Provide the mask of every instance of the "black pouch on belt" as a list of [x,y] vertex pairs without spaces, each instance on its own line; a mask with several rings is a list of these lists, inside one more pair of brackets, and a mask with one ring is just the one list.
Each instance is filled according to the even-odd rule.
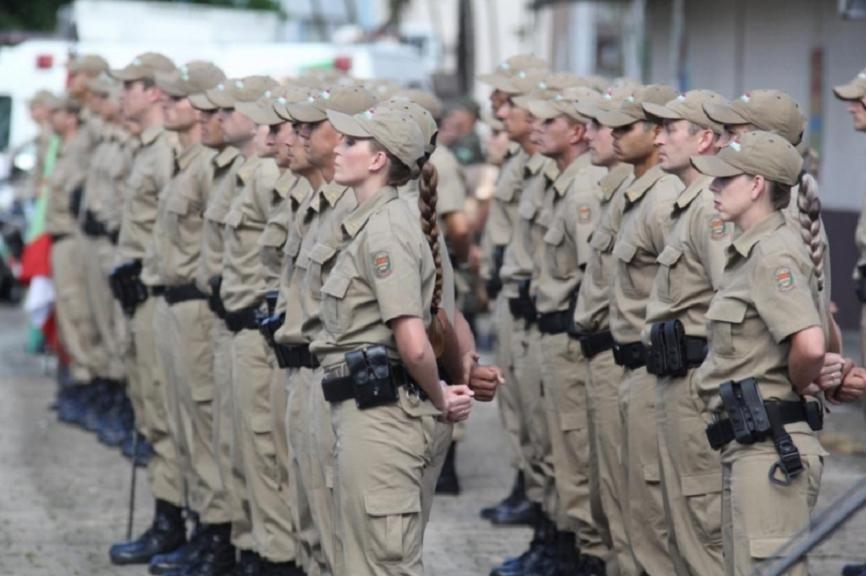
[[397,384],[392,377],[390,361],[385,348],[381,346],[372,346],[362,350],[357,350],[345,354],[345,358],[352,380],[356,403],[359,409],[365,409],[397,402],[398,398]]
[[862,303],[866,303],[866,265],[862,265],[858,267],[859,273],[859,277],[856,282],[856,293],[858,300]]
[[682,377],[686,375],[688,371],[688,363],[686,355],[686,335],[682,324],[678,319],[662,322],[662,331],[666,344],[664,349],[666,356],[665,362],[666,366],[667,374],[674,377]]
[[663,333],[663,323],[653,323],[650,329],[650,336],[651,346],[647,352],[646,365],[648,373],[659,376],[666,375],[666,359],[667,355],[665,350],[666,342]]
[[210,278],[208,282],[211,291],[208,297],[208,305],[212,312],[222,319],[225,319],[226,311],[220,294],[222,278],[219,274]]
[[765,440],[772,430],[766,408],[757,387],[757,382],[753,377],[738,382],[730,381],[721,384],[719,394],[732,426],[735,440],[744,445],[749,445]]

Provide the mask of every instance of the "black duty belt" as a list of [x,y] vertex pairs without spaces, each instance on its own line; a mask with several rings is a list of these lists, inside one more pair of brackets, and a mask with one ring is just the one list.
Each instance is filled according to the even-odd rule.
[[542,334],[549,334],[554,335],[569,332],[573,332],[575,328],[574,323],[574,316],[573,311],[569,310],[540,314],[537,316],[538,328]]
[[276,343],[274,349],[279,367],[284,368],[305,368],[314,369],[319,367],[319,363],[317,357],[310,352],[309,345],[288,346]]
[[207,295],[196,287],[194,283],[182,285],[165,287],[164,296],[167,303],[171,305],[192,300],[203,300],[207,299]]
[[[336,403],[355,398],[354,382],[345,365],[341,365],[342,369],[326,371],[322,384],[324,396],[329,403]],[[392,380],[397,387],[403,386],[411,392],[426,397],[421,389],[412,379],[408,372],[402,364],[392,363],[390,368]],[[339,374],[330,378],[328,374]]]
[[642,367],[646,364],[646,350],[644,346],[641,342],[636,342],[621,344],[614,341],[612,348],[616,364],[632,370]]
[[166,289],[165,285],[155,285],[153,286],[147,286],[147,290],[149,295],[153,297],[159,297],[164,296]]
[[[817,431],[823,429],[823,413],[819,402],[769,400],[764,402],[769,414],[777,409],[782,425],[786,425],[799,422],[807,422],[812,430]],[[706,428],[706,434],[711,446],[717,451],[736,439],[732,423],[728,418],[709,424]]]
[[242,330],[258,330],[259,328],[257,313],[258,306],[252,306],[232,312],[226,310],[225,317],[225,323],[227,327],[231,332],[236,333]]
[[610,350],[614,347],[614,340],[610,331],[606,331],[591,333],[582,333],[576,336],[580,343],[583,354],[587,359],[591,359],[603,352]]
[[85,213],[85,218],[82,224],[82,229],[87,236],[94,238],[105,236],[108,237],[108,232],[106,227],[102,221],[100,221],[92,211],[88,209]]

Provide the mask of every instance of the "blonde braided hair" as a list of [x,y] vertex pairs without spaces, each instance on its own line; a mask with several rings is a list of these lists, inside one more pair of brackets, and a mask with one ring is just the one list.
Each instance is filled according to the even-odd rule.
[[809,249],[812,263],[814,268],[818,290],[822,292],[824,285],[824,258],[826,247],[821,234],[822,223],[820,218],[821,210],[821,203],[818,193],[818,183],[810,173],[803,173],[800,179],[798,196],[797,200],[798,206],[801,237]]

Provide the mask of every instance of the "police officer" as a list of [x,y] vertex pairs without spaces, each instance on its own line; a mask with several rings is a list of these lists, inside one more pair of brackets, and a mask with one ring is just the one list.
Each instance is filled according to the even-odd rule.
[[414,120],[396,109],[383,106],[352,117],[330,111],[329,120],[345,137],[337,149],[335,180],[353,187],[359,206],[342,224],[342,233],[348,240],[322,287],[322,330],[310,347],[324,366],[323,392],[331,407],[337,449],[335,472],[340,552],[335,573],[372,574],[422,574],[423,522],[421,516],[421,488],[423,473],[431,458],[434,418],[440,414],[454,421],[467,418],[471,407],[471,392],[467,386],[447,386],[439,380],[433,343],[442,344],[443,316],[438,313],[442,295],[442,283],[435,232],[435,191],[429,186],[435,179],[435,170],[428,166],[421,185],[421,200],[427,238],[394,187],[405,182],[425,151],[424,137]]
[[668,547],[668,536],[661,491],[656,426],[653,418],[646,418],[655,410],[655,377],[647,373],[641,334],[645,325],[645,306],[658,266],[657,259],[664,249],[674,202],[682,187],[680,181],[662,171],[654,141],[661,124],[647,115],[641,105],[645,103],[665,104],[677,95],[669,86],[649,85],[638,89],[616,109],[599,113],[598,118],[604,124],[613,128],[614,146],[618,159],[633,165],[635,180],[626,191],[624,212],[613,250],[617,266],[611,282],[610,321],[615,361],[626,369],[620,389],[620,403],[625,430],[623,438],[622,463],[626,470],[626,526],[633,553],[639,567],[650,575],[674,573]]
[[124,201],[118,244],[118,270],[130,270],[126,277],[130,284],[140,283],[144,298],[120,302],[128,315],[132,342],[130,363],[140,385],[144,411],[144,434],[154,451],[148,465],[149,485],[156,501],[156,508],[152,525],[137,539],[112,545],[110,552],[111,561],[116,564],[145,563],[157,554],[170,552],[184,544],[186,537],[182,508],[184,502],[182,473],[178,447],[171,435],[169,421],[172,416],[167,396],[164,369],[158,358],[154,322],[158,277],[144,275],[142,264],[151,241],[160,191],[169,183],[173,169],[175,138],[163,128],[162,91],[154,84],[157,71],[169,71],[175,67],[171,60],[159,53],[145,53],[138,56],[126,67],[112,70],[111,75],[125,84],[121,99],[121,115],[134,131],[138,146],[123,188]]
[[[812,247],[821,238],[804,227],[801,241],[780,212],[789,202],[790,188],[800,181],[799,194],[815,197],[814,180],[800,180],[803,159],[784,137],[766,132],[749,132],[722,149],[716,157],[694,157],[691,162],[700,172],[714,178],[711,187],[720,216],[741,230],[728,250],[723,281],[708,310],[709,353],[697,374],[697,387],[709,413],[715,414],[706,434],[722,452],[724,561],[727,574],[750,574],[759,561],[772,556],[776,549],[808,523],[820,486],[823,450],[814,431],[820,427],[821,406],[807,401],[805,396],[821,390],[813,383],[819,378],[824,361],[826,339],[820,312],[823,275],[820,256],[816,258]],[[766,426],[746,428],[731,425],[738,411],[745,408],[765,412]],[[791,573],[807,574],[805,561]],[[805,239],[812,258],[800,247]],[[830,381],[839,385],[841,373]]]
[[724,252],[730,242],[733,226],[723,221],[713,206],[713,196],[709,186],[711,179],[696,171],[689,160],[694,156],[715,154],[724,127],[708,118],[704,110],[706,104],[723,103],[722,97],[712,91],[692,90],[663,105],[644,103],[645,112],[664,120],[664,126],[656,138],[662,170],[678,177],[685,187],[676,200],[671,215],[673,222],[665,248],[658,257],[659,267],[646,308],[646,326],[642,339],[648,347],[648,371],[658,377],[656,403],[659,458],[666,515],[668,520],[671,555],[677,575],[710,575],[723,573],[721,538],[721,477],[718,457],[707,444],[696,390],[691,384],[696,368],[702,363],[706,353],[706,311],[714,292],[720,287],[724,264]]

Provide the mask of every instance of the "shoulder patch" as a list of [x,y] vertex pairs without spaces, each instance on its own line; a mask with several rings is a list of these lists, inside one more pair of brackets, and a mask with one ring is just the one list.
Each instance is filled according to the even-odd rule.
[[777,288],[782,292],[788,291],[794,287],[794,277],[789,267],[785,266],[780,266],[774,271],[774,276]]
[[392,265],[390,255],[387,251],[378,251],[373,254],[373,264],[374,272],[377,278],[387,278],[392,272]]
[[722,240],[727,234],[728,227],[726,222],[717,214],[715,214],[710,218],[709,225],[711,238],[714,240]]
[[581,204],[578,208],[578,221],[581,223],[589,223],[592,218],[592,210],[590,206],[586,204]]

